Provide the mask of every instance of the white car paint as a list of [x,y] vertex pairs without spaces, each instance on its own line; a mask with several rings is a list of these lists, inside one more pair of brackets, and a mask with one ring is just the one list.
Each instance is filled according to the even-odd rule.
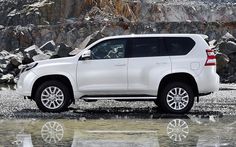
[[[207,58],[206,51],[209,47],[202,37],[201,35],[193,34],[147,34],[145,35],[134,35],[114,36],[101,39],[91,44],[75,56],[71,57],[57,59],[53,59],[41,61],[37,61],[38,65],[34,68],[28,71],[21,73],[17,86],[17,90],[21,95],[30,97],[32,93],[32,88],[35,81],[41,77],[49,75],[62,75],[68,78],[72,86],[75,98],[81,98],[86,95],[114,95],[118,94],[143,95],[149,95],[155,98],[157,95],[159,85],[161,80],[167,75],[175,73],[187,73],[194,77],[195,81],[196,81],[199,93],[206,93],[213,92],[219,89],[219,77],[216,73],[216,66],[205,66],[206,60]],[[181,56],[146,57],[138,58],[100,59],[102,60],[79,60],[84,51],[88,50],[97,44],[105,40],[123,38],[131,38],[134,37],[190,37],[197,43],[194,47],[187,55]]]

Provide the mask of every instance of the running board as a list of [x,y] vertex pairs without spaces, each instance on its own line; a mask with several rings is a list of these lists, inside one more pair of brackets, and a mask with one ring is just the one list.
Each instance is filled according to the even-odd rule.
[[125,100],[123,101],[132,100],[153,100],[157,98],[158,97],[150,96],[130,96],[126,95],[128,96],[85,96],[80,99],[86,100],[90,101],[88,100],[121,100],[119,101]]

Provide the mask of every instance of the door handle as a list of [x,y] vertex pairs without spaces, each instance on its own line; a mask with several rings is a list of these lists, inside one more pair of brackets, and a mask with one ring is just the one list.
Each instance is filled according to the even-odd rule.
[[165,62],[157,62],[156,64],[158,65],[167,64],[169,63]]
[[114,66],[125,66],[127,64],[117,64]]

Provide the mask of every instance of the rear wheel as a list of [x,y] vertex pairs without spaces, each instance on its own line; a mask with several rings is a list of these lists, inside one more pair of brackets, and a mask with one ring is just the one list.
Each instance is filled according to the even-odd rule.
[[194,102],[194,96],[192,88],[188,85],[184,83],[178,82],[173,82],[175,83],[171,83],[166,86],[160,95],[160,103],[159,105],[164,111],[172,113],[176,113],[180,114],[188,112],[192,107]]
[[63,83],[56,81],[46,81],[38,87],[38,88],[35,95],[35,100],[37,105],[41,111],[48,112],[61,112],[66,110],[70,104],[71,103],[69,90],[68,89]]

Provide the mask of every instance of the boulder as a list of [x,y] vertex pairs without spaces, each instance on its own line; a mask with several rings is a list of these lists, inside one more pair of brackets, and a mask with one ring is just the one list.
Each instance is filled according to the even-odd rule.
[[222,39],[225,41],[233,41],[234,40],[235,42],[235,37],[231,34],[228,32],[223,36],[222,35]]
[[34,60],[27,54],[23,57],[22,64],[28,64],[34,62]]
[[47,51],[55,51],[56,46],[54,41],[52,40],[50,41],[49,41],[44,44],[40,47],[40,50],[44,52]]
[[10,62],[13,66],[18,67],[21,63],[22,65],[22,59],[16,56],[12,57],[10,60]]
[[209,41],[209,45],[211,49],[216,47],[217,46],[217,42],[214,38],[214,40]]
[[236,69],[236,52],[228,55],[229,59],[229,62],[230,66],[231,66]]
[[221,70],[229,63],[229,59],[230,60],[228,56],[222,53],[218,53],[216,56],[217,64],[217,72],[221,72],[219,71]]
[[20,72],[20,69],[18,68],[14,68],[13,70],[8,73],[12,74],[15,78]]
[[228,77],[227,79],[227,83],[235,83],[236,81],[236,73],[234,73],[234,74]]
[[2,75],[0,79],[0,83],[10,83],[13,79],[14,81],[14,76],[11,74],[5,74],[7,75]]
[[10,53],[5,50],[4,50],[0,52],[0,57],[4,57],[10,55]]
[[228,55],[232,53],[235,53],[236,51],[236,43],[232,41],[227,41],[229,42],[222,42],[219,44],[219,48],[220,52],[225,54]]
[[97,31],[92,34],[88,36],[84,39],[82,43],[80,43],[80,45],[68,54],[71,55],[75,55],[79,53],[79,52],[90,44],[95,41],[95,38],[98,39],[100,38],[96,37],[99,33],[99,31]]
[[7,64],[6,59],[0,59],[0,64]]
[[27,53],[30,58],[31,58],[36,55],[39,54],[43,54],[43,52],[37,47],[39,46],[33,45],[29,47],[24,50],[24,52],[26,55]]
[[63,43],[62,43],[57,47],[56,51],[56,55],[60,57],[66,57],[71,56],[69,54],[73,49],[72,48],[68,46]]
[[50,56],[46,54],[41,54],[33,56],[33,58],[31,58],[35,61],[43,60],[50,59]]

